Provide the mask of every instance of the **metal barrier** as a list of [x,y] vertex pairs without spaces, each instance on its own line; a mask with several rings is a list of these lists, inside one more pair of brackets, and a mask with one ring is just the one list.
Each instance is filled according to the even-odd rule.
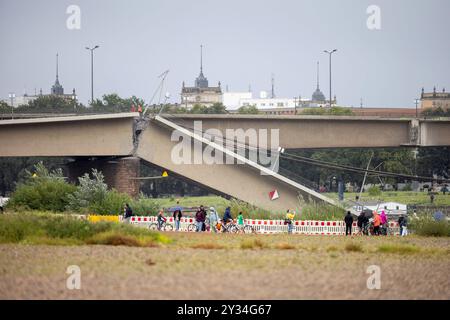
[[[297,234],[312,235],[345,235],[345,225],[344,221],[326,221],[304,220],[296,220],[294,223],[293,233]],[[288,227],[283,220],[244,219],[244,224],[252,226],[257,233],[262,234],[268,234],[287,233]],[[152,223],[157,223],[157,216],[134,216],[130,218],[130,224],[147,227]],[[180,221],[180,231],[187,231],[189,224],[195,223],[195,218],[189,217],[183,217]],[[399,227],[397,222],[389,222],[389,235],[399,235]],[[356,222],[353,223],[352,233],[354,234],[361,233]],[[173,217],[167,217],[166,223],[174,224],[174,221]]]

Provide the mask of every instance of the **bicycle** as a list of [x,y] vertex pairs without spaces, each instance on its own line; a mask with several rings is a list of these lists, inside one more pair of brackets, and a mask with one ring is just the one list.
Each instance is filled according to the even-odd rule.
[[158,223],[152,223],[149,225],[149,229],[151,230],[168,231],[173,231],[173,225],[164,221],[161,225],[161,228],[158,229]]
[[242,226],[238,224],[235,224],[235,228],[234,232],[239,233],[249,234],[256,233],[256,229],[252,226],[247,224]]

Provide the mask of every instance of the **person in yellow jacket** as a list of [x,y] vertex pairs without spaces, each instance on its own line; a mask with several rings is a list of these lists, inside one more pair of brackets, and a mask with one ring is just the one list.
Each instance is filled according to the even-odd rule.
[[291,234],[294,226],[294,222],[295,212],[292,210],[287,210],[286,218],[286,222],[288,226],[288,233]]

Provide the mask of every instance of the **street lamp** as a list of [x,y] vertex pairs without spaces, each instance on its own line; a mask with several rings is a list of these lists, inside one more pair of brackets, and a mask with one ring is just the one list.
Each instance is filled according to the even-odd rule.
[[99,47],[97,44],[96,46],[92,48],[86,47],[87,50],[90,50],[91,56],[91,105],[93,102],[94,97],[93,90],[93,51]]
[[415,102],[416,112],[416,118],[418,118],[418,106],[420,99],[417,99],[417,98],[413,101]]
[[9,93],[9,97],[11,100],[11,116],[13,120],[14,118],[14,103],[15,93]]
[[329,82],[330,80],[329,89],[329,105],[331,109],[332,93],[332,89],[331,83],[332,85],[331,78],[331,57],[333,53],[337,51],[337,49],[335,49],[331,51],[325,50],[324,49],[324,53],[330,54],[329,55]]

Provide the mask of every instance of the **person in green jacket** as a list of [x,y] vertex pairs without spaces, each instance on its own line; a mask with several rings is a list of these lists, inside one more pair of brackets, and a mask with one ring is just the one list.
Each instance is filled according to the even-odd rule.
[[238,212],[240,213],[238,214],[237,219],[239,231],[243,231],[244,225],[244,220],[242,212]]

